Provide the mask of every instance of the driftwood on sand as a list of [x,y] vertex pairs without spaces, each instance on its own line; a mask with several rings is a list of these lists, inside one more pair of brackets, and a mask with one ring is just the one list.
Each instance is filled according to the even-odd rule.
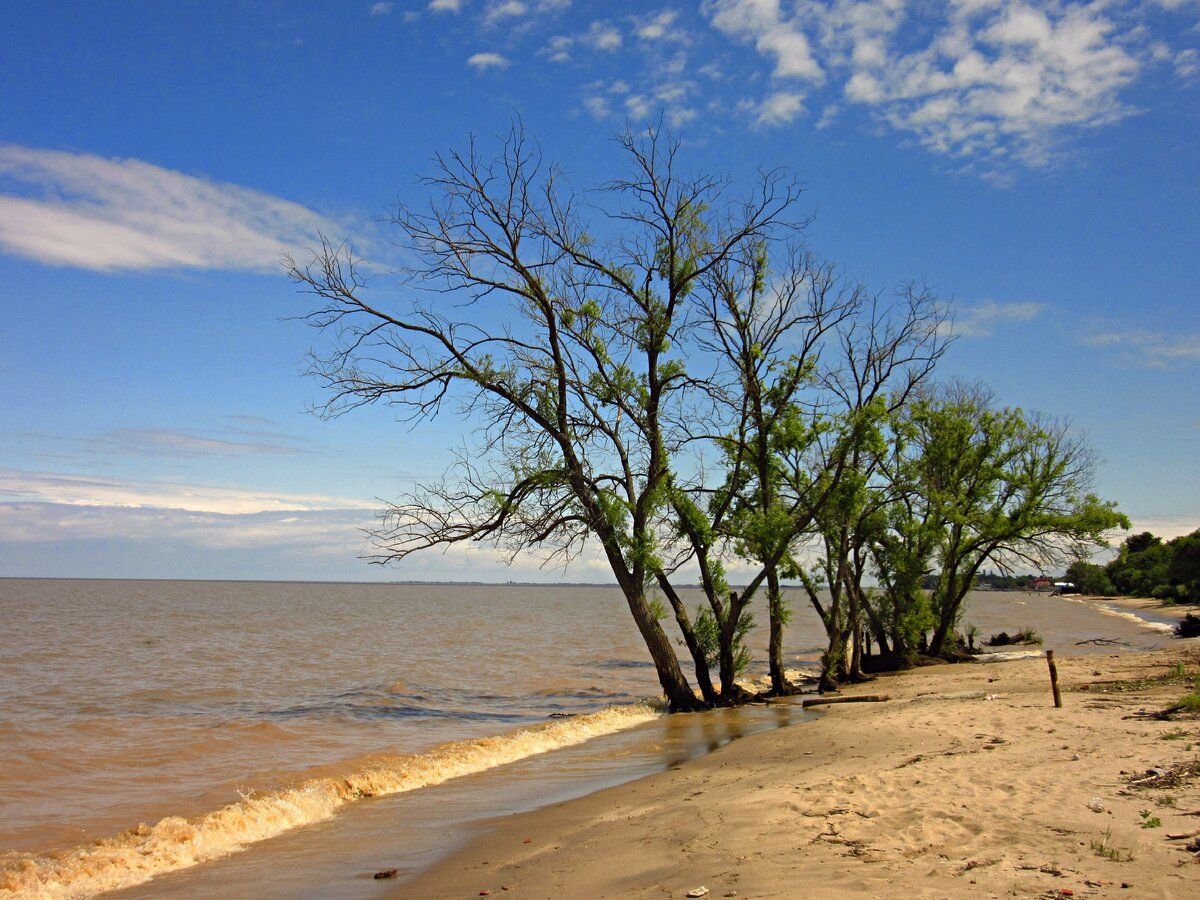
[[867,702],[881,702],[890,700],[889,695],[856,695],[858,696],[840,697],[821,697],[802,700],[802,707],[807,708],[813,706],[844,703]]

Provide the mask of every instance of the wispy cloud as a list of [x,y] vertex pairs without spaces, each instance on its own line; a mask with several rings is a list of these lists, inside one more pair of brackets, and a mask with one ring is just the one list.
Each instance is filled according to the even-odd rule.
[[491,70],[501,70],[509,67],[509,61],[501,54],[494,52],[481,52],[471,55],[467,60],[467,65],[481,72]]
[[1117,331],[1098,331],[1084,336],[1080,340],[1086,345],[1099,348],[1111,348],[1122,353],[1129,362],[1148,367],[1161,368],[1200,361],[1200,334],[1154,332],[1145,330],[1132,329]]
[[1044,309],[1044,305],[1036,302],[1007,302],[985,301],[980,303],[963,305],[955,307],[952,321],[948,323],[950,332],[961,337],[983,337],[990,336],[996,328],[1009,324],[1029,322],[1037,318]]
[[461,11],[462,5],[462,0],[429,0],[428,9],[433,12],[450,12],[457,13]]
[[122,459],[132,455],[165,456],[176,458],[246,457],[255,455],[290,456],[319,453],[320,449],[310,445],[306,440],[270,427],[274,423],[252,417],[229,417],[230,424],[211,429],[118,428],[91,434],[78,435],[14,432],[9,434],[14,442],[25,441],[36,443],[39,456],[46,459],[53,455],[77,459]]
[[1138,534],[1148,531],[1166,540],[1189,534],[1200,528],[1200,516],[1178,516],[1140,515],[1136,513],[1130,513],[1131,529],[1127,532],[1121,532],[1121,539],[1132,534]]
[[656,42],[667,41],[684,41],[688,38],[686,32],[677,24],[678,13],[673,10],[667,9],[639,18],[635,31],[638,38],[644,41]]
[[369,8],[369,13],[373,16],[384,16],[389,15],[392,11],[395,4],[391,2],[375,2]]
[[359,500],[311,494],[297,494],[174,482],[127,480],[67,473],[35,472],[13,469],[0,469],[0,502],[47,503],[71,506],[101,506],[183,510],[192,512],[232,515],[272,512],[370,508],[374,504]]
[[345,228],[298,204],[248,188],[192,176],[134,159],[119,159],[10,145],[0,145],[0,249],[47,264],[106,271],[170,268],[199,268],[277,271],[281,257],[318,243],[320,233],[342,234]]

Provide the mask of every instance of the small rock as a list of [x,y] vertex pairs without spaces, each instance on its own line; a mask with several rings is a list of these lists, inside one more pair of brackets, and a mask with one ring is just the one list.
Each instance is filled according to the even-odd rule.
[[1093,797],[1088,801],[1087,806],[1090,810],[1096,813],[1099,813],[1105,811],[1105,806],[1103,800],[1098,797]]
[[388,879],[395,878],[398,874],[398,868],[391,868],[389,869],[383,870],[376,872],[373,876],[374,879]]
[[687,892],[686,897],[691,898],[698,898],[706,896],[709,892],[708,888],[704,886],[700,886]]
[[1081,759],[1081,756],[1077,753],[1074,753],[1071,760],[1078,761]]

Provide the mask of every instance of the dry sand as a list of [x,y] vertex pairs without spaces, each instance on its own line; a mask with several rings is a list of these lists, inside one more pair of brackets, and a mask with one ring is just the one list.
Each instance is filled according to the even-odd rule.
[[426,898],[497,896],[525,898],[623,897],[681,898],[704,886],[710,897],[1200,897],[1200,866],[1175,834],[1200,831],[1200,776],[1160,777],[1134,785],[1151,767],[1170,771],[1190,762],[1200,771],[1200,720],[1181,716],[1170,722],[1146,717],[1194,689],[1194,678],[1169,677],[1182,664],[1193,677],[1200,669],[1200,642],[1176,641],[1168,651],[1058,659],[1065,708],[1053,708],[1045,659],[923,668],[846,689],[843,694],[888,693],[890,702],[831,705],[816,721],[746,738],[673,770],[570,802],[499,820],[476,842],[409,882],[396,886],[396,896]]

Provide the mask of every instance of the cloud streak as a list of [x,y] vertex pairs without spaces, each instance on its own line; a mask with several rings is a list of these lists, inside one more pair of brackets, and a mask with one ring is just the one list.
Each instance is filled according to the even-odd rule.
[[1200,334],[1164,333],[1133,329],[1134,330],[1096,332],[1080,339],[1085,345],[1098,348],[1114,348],[1123,352],[1130,362],[1147,367],[1160,368],[1200,362]]
[[318,243],[320,233],[341,234],[345,229],[301,205],[260,191],[188,175],[135,159],[117,159],[13,145],[0,145],[0,247],[4,251],[51,265],[76,267],[104,272],[164,269],[215,269],[277,272],[281,257]]
[[43,503],[79,507],[112,507],[171,510],[222,515],[317,511],[372,508],[374,504],[360,500],[313,494],[298,494],[206,485],[153,481],[139,481],[75,474],[30,471],[0,468],[0,502]]
[[1015,323],[1023,323],[1032,321],[1041,315],[1045,305],[1035,302],[1007,302],[986,301],[979,303],[956,307],[949,330],[952,334],[963,337],[986,337],[991,335],[997,327]]

